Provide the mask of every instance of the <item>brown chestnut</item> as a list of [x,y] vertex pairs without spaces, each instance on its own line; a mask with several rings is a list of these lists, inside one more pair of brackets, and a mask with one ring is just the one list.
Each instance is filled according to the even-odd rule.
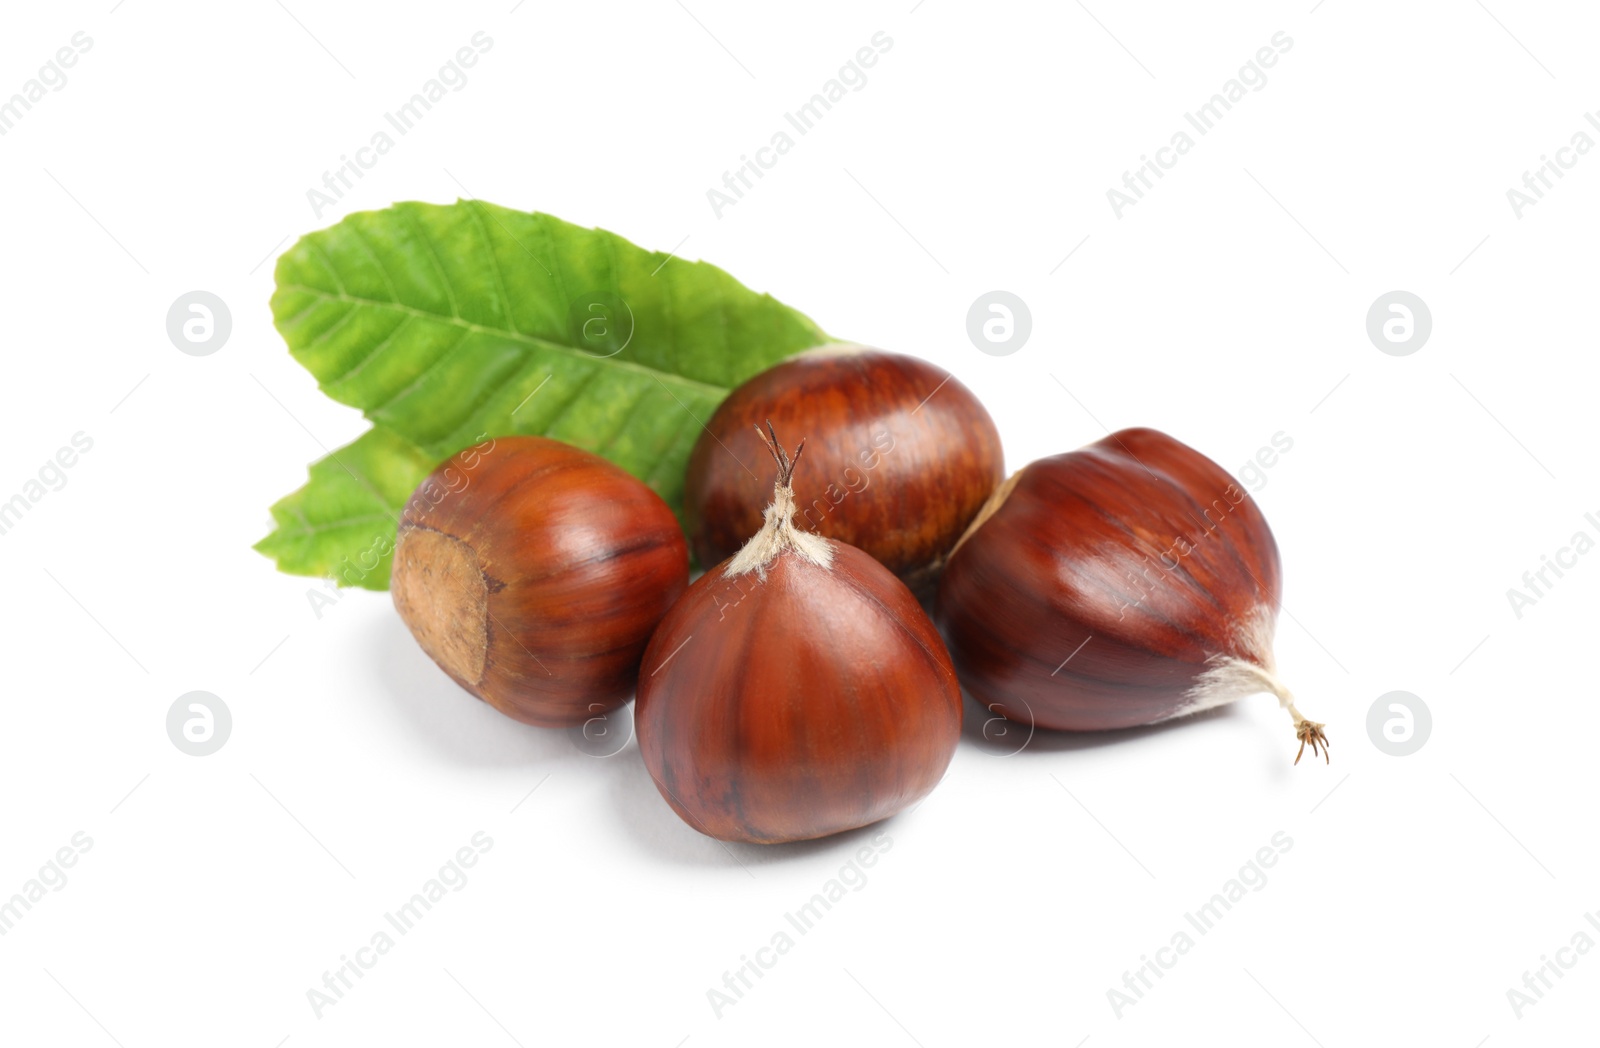
[[425,652],[463,688],[519,721],[542,726],[578,725],[625,702],[635,685],[641,656],[656,625],[688,585],[688,549],[672,511],[657,494],[624,470],[586,451],[541,436],[499,437],[462,452],[435,470],[406,504],[399,525],[390,583],[395,607]]
[[797,527],[852,545],[872,555],[915,590],[928,589],[948,552],[1004,475],[1001,441],[992,419],[976,397],[942,368],[917,358],[851,345],[830,345],[802,353],[757,375],[732,392],[714,412],[691,453],[685,485],[685,516],[692,550],[703,565],[712,565],[735,553],[760,526],[772,489],[758,463],[765,459],[757,425],[769,419],[782,432],[805,433],[811,497],[795,511]]
[[914,804],[938,784],[957,746],[962,716],[959,684],[936,629],[908,588],[875,559],[854,547],[794,527],[793,464],[772,439],[771,450],[779,465],[779,483],[761,529],[734,557],[704,574],[668,613],[646,651],[635,708],[636,734],[645,763],[663,797],[692,828],[722,840],[765,843],[811,839],[871,824]]
[[1036,461],[1006,480],[947,561],[936,609],[964,686],[992,712],[1043,728],[1083,731],[1151,724],[1218,706],[1250,694],[1269,691],[1292,716],[1301,747],[1326,752],[1322,726],[1303,717],[1276,671],[1271,643],[1282,589],[1278,547],[1257,504],[1221,467],[1189,447],[1153,429],[1126,429],[1078,451]]

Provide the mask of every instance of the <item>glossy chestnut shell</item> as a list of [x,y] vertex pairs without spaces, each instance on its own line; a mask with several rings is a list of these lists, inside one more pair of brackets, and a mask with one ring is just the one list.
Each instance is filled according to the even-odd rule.
[[773,843],[815,838],[878,822],[917,802],[936,786],[955,751],[962,717],[959,683],[938,632],[908,588],[876,560],[853,546],[794,531],[794,496],[787,479],[794,465],[772,444],[780,465],[780,485],[763,529],[737,557],[716,566],[693,584],[660,625],[645,655],[635,708],[636,732],[643,760],[664,798],[689,825],[720,840]]
[[635,685],[641,656],[656,625],[688,586],[688,553],[679,525],[667,504],[638,479],[600,457],[543,436],[501,437],[462,452],[435,470],[407,503],[399,524],[390,585],[395,606],[425,652],[465,689],[514,719],[543,727],[579,724],[625,702]]
[[753,427],[770,420],[778,431],[806,435],[806,495],[794,520],[800,528],[856,546],[877,559],[917,591],[929,586],[950,549],[1004,475],[1002,446],[993,421],[974,395],[942,368],[914,357],[845,344],[811,350],[756,375],[734,391],[712,415],[691,454],[686,476],[685,512],[692,550],[701,564],[712,565],[731,555],[760,527],[773,490],[762,443]]
[[937,612],[963,683],[980,704],[1011,719],[1051,729],[1100,730],[1154,723],[1256,692],[1275,691],[1300,726],[1302,719],[1273,673],[1271,638],[1282,587],[1277,544],[1257,504],[1226,471],[1196,451],[1154,429],[1126,429],[1078,451],[1035,461],[1006,482],[945,566]]

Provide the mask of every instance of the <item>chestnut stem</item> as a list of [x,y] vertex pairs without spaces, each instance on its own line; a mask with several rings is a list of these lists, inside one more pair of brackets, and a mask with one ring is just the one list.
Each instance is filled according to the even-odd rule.
[[769,420],[765,434],[758,425],[757,431],[777,464],[777,478],[774,489],[774,501],[764,509],[764,524],[727,563],[726,576],[735,577],[754,571],[764,582],[767,568],[781,553],[790,552],[813,564],[826,569],[832,566],[833,552],[827,539],[798,529],[793,522],[796,505],[791,484],[794,471],[806,443],[802,440],[791,457],[785,453]]
[[1184,712],[1194,712],[1264,691],[1274,694],[1292,718],[1301,747],[1294,761],[1298,764],[1307,745],[1311,746],[1314,756],[1321,753],[1330,764],[1329,747],[1323,724],[1309,720],[1296,707],[1293,694],[1276,673],[1271,653],[1270,633],[1258,624],[1253,635],[1246,633],[1246,649],[1256,652],[1251,658],[1215,655],[1190,695],[1194,703]]
[[1293,719],[1297,738],[1301,744],[1293,764],[1298,765],[1307,746],[1311,747],[1314,756],[1323,755],[1326,763],[1331,763],[1330,745],[1324,730],[1324,724],[1312,721],[1302,715],[1296,706],[1291,691],[1269,670],[1263,670],[1264,674],[1269,681],[1273,692],[1278,696],[1280,703],[1290,714]]

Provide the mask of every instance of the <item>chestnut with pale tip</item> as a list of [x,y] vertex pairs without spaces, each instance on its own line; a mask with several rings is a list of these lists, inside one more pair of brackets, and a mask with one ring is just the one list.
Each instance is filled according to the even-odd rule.
[[750,464],[764,459],[759,423],[769,419],[782,431],[806,434],[808,498],[796,506],[796,527],[856,546],[880,561],[916,591],[930,590],[945,556],[1004,476],[1001,440],[992,418],[971,391],[940,367],[917,358],[849,344],[833,344],[809,350],[756,375],[731,393],[710,417],[690,456],[685,485],[685,518],[693,552],[707,567],[735,553],[761,526],[772,488]]
[[575,447],[540,436],[503,437],[463,452],[437,468],[405,506],[395,546],[391,586],[395,607],[425,652],[463,688],[517,721],[548,727],[577,725],[624,703],[635,686],[641,657],[656,625],[688,586],[688,549],[674,514],[657,494],[622,468]]
[[1219,465],[1164,433],[1140,427],[1119,431],[1083,449],[1034,462],[1009,478],[995,493],[949,558],[938,594],[937,614],[967,691],[993,712],[1047,729],[1091,731],[1158,723],[1264,692],[1274,694],[1293,720],[1301,758],[1306,748],[1329,759],[1323,725],[1303,717],[1274,665],[1273,636],[1283,581],[1277,544],[1257,504]]
[[916,803],[938,784],[957,746],[962,716],[959,686],[947,652],[933,624],[908,588],[880,563],[856,547],[801,530],[794,523],[797,501],[791,478],[806,442],[789,459],[769,425],[766,441],[779,475],[763,524],[734,557],[714,567],[694,583],[663,620],[646,651],[635,707],[636,734],[645,764],[666,802],[694,829],[722,840],[772,844],[820,837],[878,822]]

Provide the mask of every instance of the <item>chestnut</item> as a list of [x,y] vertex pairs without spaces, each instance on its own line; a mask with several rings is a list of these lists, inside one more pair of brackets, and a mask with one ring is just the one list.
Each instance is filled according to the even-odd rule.
[[1275,668],[1272,645],[1282,572],[1276,542],[1256,502],[1216,463],[1162,432],[1141,428],[1121,430],[1086,448],[1031,463],[1001,485],[949,558],[938,592],[937,615],[965,687],[992,712],[1042,728],[1091,731],[1150,724],[1205,710],[1259,692],[1272,692],[1291,715],[1301,747],[1326,754],[1322,725],[1303,718]]
[[399,523],[390,583],[395,607],[425,652],[463,688],[514,719],[543,727],[580,724],[625,702],[635,685],[641,656],[657,623],[688,586],[688,549],[673,512],[655,492],[618,466],[578,448],[544,437],[518,436],[494,439],[463,451],[436,469],[406,504]]
[[692,585],[659,626],[646,652],[635,707],[635,731],[646,766],[667,803],[694,829],[721,840],[771,843],[811,839],[871,824],[913,805],[937,785],[956,749],[962,717],[959,683],[937,630],[908,588],[879,562],[858,548],[795,528],[796,502],[790,479],[805,442],[790,460],[769,430],[770,449],[779,466],[778,484],[763,525],[735,557],[714,567]]
[[1001,440],[991,417],[972,393],[943,369],[918,358],[840,343],[806,351],[755,376],[733,391],[711,416],[690,455],[685,486],[685,518],[692,551],[702,565],[712,565],[735,553],[760,526],[772,488],[756,464],[765,459],[758,424],[769,419],[781,431],[805,433],[811,497],[796,509],[796,526],[859,548],[880,561],[916,591],[930,590],[943,559],[1004,475]]

